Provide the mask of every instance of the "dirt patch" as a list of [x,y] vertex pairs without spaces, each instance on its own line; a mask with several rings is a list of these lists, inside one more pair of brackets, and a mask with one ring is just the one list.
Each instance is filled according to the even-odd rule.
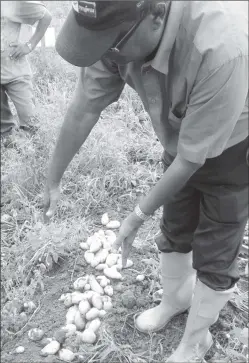
[[[78,362],[100,362],[104,363],[131,362],[158,363],[164,361],[178,345],[184,330],[187,317],[187,312],[175,318],[160,333],[149,335],[140,333],[134,327],[134,316],[137,312],[142,311],[155,305],[151,296],[160,286],[160,279],[158,267],[158,254],[155,246],[134,247],[131,257],[135,265],[128,270],[123,270],[124,282],[113,282],[114,292],[112,299],[114,307],[113,311],[104,318],[97,344],[93,347],[82,343],[78,351],[81,356]],[[3,345],[2,354],[2,362],[7,363],[21,363],[56,362],[60,360],[56,355],[45,358],[40,356],[41,346],[29,340],[27,332],[32,327],[37,327],[43,329],[47,337],[51,338],[57,329],[65,325],[66,308],[63,303],[58,300],[62,293],[73,291],[72,282],[84,274],[93,272],[97,275],[101,274],[92,269],[85,263],[82,251],[74,251],[67,260],[50,273],[44,280],[44,292],[36,297],[34,302],[41,307],[21,335],[9,336],[9,340]],[[231,323],[235,316],[235,309],[230,303],[222,310],[219,321],[212,327],[211,331],[216,341],[224,347],[228,344]],[[134,296],[134,303],[128,308],[124,306],[122,296],[128,293]],[[136,282],[135,277],[141,273],[145,274],[145,280],[141,282]],[[16,347],[22,345],[26,350],[21,354],[15,354]],[[215,345],[208,354],[208,359],[218,351]],[[240,317],[240,326],[247,324],[242,322]]]
[[[65,323],[65,316],[66,310],[64,305],[60,302],[58,300],[64,290],[69,290],[70,284],[70,275],[68,271],[73,265],[73,260],[69,259],[68,263],[56,269],[53,275],[44,277],[44,286],[45,288],[43,294],[38,296],[34,300],[37,306],[41,305],[39,310],[31,321],[21,335],[14,336],[10,335],[10,340],[3,346],[2,353],[2,360],[5,362],[17,362],[34,363],[43,361],[39,353],[41,348],[37,342],[37,344],[30,341],[27,333],[30,328],[37,327],[44,330],[47,337],[52,337],[54,332]],[[24,354],[16,354],[14,353],[16,346],[24,346],[25,350]]]

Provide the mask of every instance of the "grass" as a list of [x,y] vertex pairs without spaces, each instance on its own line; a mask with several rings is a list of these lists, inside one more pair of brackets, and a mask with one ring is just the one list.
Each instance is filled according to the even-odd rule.
[[[131,100],[141,114],[143,109],[136,95],[127,88],[119,101],[103,112],[101,119],[92,132],[90,136],[65,173],[62,183],[62,198],[58,208],[53,227],[49,233],[53,234],[53,228],[58,228],[66,223],[72,225],[80,220],[85,219],[85,231],[92,228],[87,226],[92,224],[96,217],[108,209],[118,212],[122,211],[122,216],[132,209],[137,198],[146,192],[156,182],[161,172],[161,168],[158,162],[160,158],[161,149],[155,138],[151,137],[152,130],[148,121],[145,126],[133,121],[138,117]],[[33,56],[34,80],[36,99],[36,111],[40,126],[38,133],[33,137],[20,142],[19,148],[2,148],[2,197],[8,201],[4,205],[2,213],[9,215],[10,219],[2,233],[2,251],[5,255],[5,260],[10,249],[14,249],[18,255],[23,246],[30,241],[30,231],[38,229],[42,221],[42,209],[44,184],[46,179],[46,169],[49,158],[53,150],[66,108],[72,95],[76,80],[76,72],[73,67],[63,66],[61,59],[52,51],[46,53],[46,63],[39,63],[39,50]]]
[[[62,194],[54,220],[48,225],[43,225],[43,192],[46,179],[48,161],[54,149],[55,143],[68,105],[72,96],[77,80],[78,69],[67,64],[51,49],[47,49],[45,53],[38,49],[32,55],[30,60],[33,68],[36,118],[39,125],[39,131],[31,138],[17,139],[17,148],[5,148],[1,143],[1,186],[2,200],[1,215],[7,217],[7,222],[3,223],[1,236],[2,246],[1,251],[2,271],[1,275],[2,305],[11,301],[32,299],[36,292],[42,290],[42,276],[58,258],[66,258],[65,244],[72,249],[77,247],[79,239],[90,235],[102,214],[107,210],[121,220],[133,208],[138,198],[147,191],[159,178],[162,170],[159,162],[162,150],[154,135],[150,122],[137,95],[127,86],[120,99],[102,113],[101,118],[88,139],[74,159],[65,173],[61,184]],[[13,324],[14,317],[7,320],[4,325],[8,330]],[[150,233],[148,229],[147,239]]]
[[[55,217],[49,225],[43,225],[42,213],[43,193],[46,177],[48,161],[53,151],[65,112],[72,96],[77,80],[78,69],[67,64],[58,56],[54,50],[48,49],[45,53],[38,49],[30,56],[34,74],[34,86],[36,109],[36,115],[40,128],[35,136],[17,142],[18,148],[4,148],[1,144],[2,153],[1,184],[2,202],[1,215],[7,215],[7,222],[3,223],[1,236],[2,244],[1,253],[2,271],[1,276],[2,304],[11,301],[31,299],[34,294],[43,288],[42,280],[44,272],[52,268],[54,262],[67,257],[68,252],[78,246],[79,239],[89,235],[99,222],[99,217],[107,210],[121,220],[132,210],[140,196],[145,194],[156,182],[162,173],[160,161],[162,149],[156,138],[148,117],[136,93],[127,86],[118,101],[106,109],[88,139],[74,159],[65,173],[62,182],[62,196]],[[107,352],[107,347],[114,349],[110,353],[129,362],[146,362],[142,356],[135,357],[129,346],[117,346],[107,331],[103,331],[103,344],[98,352],[94,352],[89,361],[94,362]],[[53,15],[53,25],[57,30],[70,2],[46,2]],[[244,291],[238,294],[241,306],[249,312]],[[152,238],[151,226],[147,226],[143,232],[146,240]],[[235,336],[228,348],[234,351],[238,340]],[[156,215],[154,225],[159,223],[159,211]],[[6,321],[4,327],[11,327],[11,321]],[[151,272],[152,279],[156,268],[152,265]]]

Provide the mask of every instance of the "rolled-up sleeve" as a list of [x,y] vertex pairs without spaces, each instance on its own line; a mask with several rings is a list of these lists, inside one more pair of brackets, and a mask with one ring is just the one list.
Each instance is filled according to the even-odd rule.
[[179,135],[178,146],[178,152],[182,157],[191,162],[203,164],[207,158],[212,158],[221,154],[225,149],[227,143],[231,136],[235,126],[240,117],[245,106],[246,100],[248,96],[248,56],[241,55],[218,68],[213,71],[206,77],[197,83],[193,88],[190,97],[186,114],[182,121]]
[[46,8],[44,4],[40,1],[13,1],[10,7],[11,12],[10,10],[9,18],[10,20],[24,24],[33,25],[38,21],[44,17],[46,10]]
[[84,112],[89,112],[100,113],[109,105],[118,99],[124,87],[124,83],[120,76],[118,72],[112,71],[105,65],[103,61],[99,61],[93,65],[89,67],[80,69],[80,75],[73,102],[75,102],[80,109]]

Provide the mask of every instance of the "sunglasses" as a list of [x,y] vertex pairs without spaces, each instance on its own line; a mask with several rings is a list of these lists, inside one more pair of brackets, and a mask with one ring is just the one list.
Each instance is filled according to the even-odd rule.
[[125,35],[114,45],[108,50],[108,52],[117,53],[119,53],[122,47],[124,46],[134,33],[135,31],[144,19],[146,14],[145,14],[136,22],[135,22]]

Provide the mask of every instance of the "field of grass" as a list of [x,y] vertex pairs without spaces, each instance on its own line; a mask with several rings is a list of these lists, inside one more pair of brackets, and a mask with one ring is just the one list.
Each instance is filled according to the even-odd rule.
[[[106,109],[86,142],[75,157],[64,175],[61,186],[62,194],[55,217],[48,225],[43,224],[42,207],[48,161],[54,148],[64,115],[73,93],[77,80],[78,69],[65,63],[53,49],[36,49],[30,58],[34,74],[34,82],[36,114],[40,129],[35,136],[19,140],[17,135],[17,147],[7,148],[1,145],[1,266],[2,344],[6,362],[40,362],[41,358],[38,353],[24,358],[12,354],[16,346],[23,345],[22,341],[32,323],[38,326],[44,318],[44,326],[50,333],[53,327],[48,324],[48,316],[40,315],[38,321],[32,314],[29,321],[23,321],[20,317],[19,308],[23,301],[33,300],[41,310],[46,308],[41,302],[48,296],[50,309],[47,313],[56,316],[66,314],[55,307],[59,304],[54,299],[67,290],[79,271],[77,268],[79,260],[79,242],[84,240],[101,227],[100,222],[101,215],[106,212],[121,221],[133,209],[140,197],[146,193],[162,175],[162,167],[160,161],[162,148],[157,140],[147,115],[136,93],[127,86],[119,100]],[[171,349],[169,341],[164,336],[150,337],[143,346],[144,336],[139,334],[131,341],[135,333],[125,326],[130,312],[120,307],[118,295],[116,313],[120,312],[121,317],[110,318],[116,329],[109,331],[108,324],[103,331],[99,344],[83,354],[82,362],[136,362],[145,363],[160,362]],[[247,351],[246,344],[240,341],[241,330],[246,327],[248,310],[247,290],[248,277],[242,275],[242,282],[233,301],[224,313],[224,327],[227,323],[226,333],[220,333],[220,327],[216,326],[214,333],[220,344],[220,361],[246,361]],[[142,259],[147,259],[148,274],[147,283],[150,294],[159,287],[158,255],[153,240],[154,233],[158,232],[161,211],[157,211],[153,219],[142,228],[135,242],[134,268],[141,271],[145,266],[140,264]],[[70,6],[70,1],[46,2],[53,16],[52,24],[57,32]],[[173,324],[170,335],[173,346],[177,345],[182,329],[180,321]],[[245,269],[246,257],[241,254],[240,261],[241,272]],[[132,277],[127,275],[128,281],[132,282]],[[248,230],[244,233],[248,240]],[[148,297],[148,305],[152,304]]]

